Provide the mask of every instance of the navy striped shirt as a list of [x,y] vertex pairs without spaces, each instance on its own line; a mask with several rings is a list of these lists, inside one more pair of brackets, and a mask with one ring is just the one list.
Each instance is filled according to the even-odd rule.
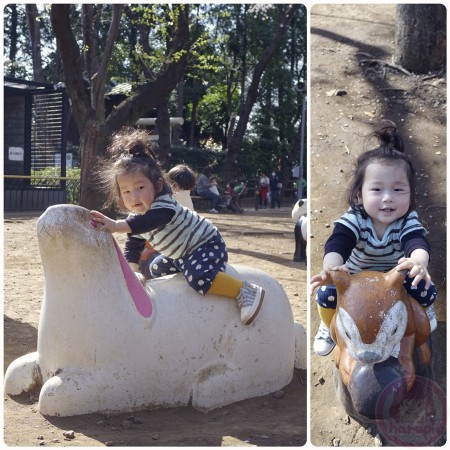
[[351,274],[364,270],[388,271],[397,265],[399,259],[404,256],[409,256],[414,249],[421,248],[429,252],[429,246],[425,237],[426,231],[419,221],[416,211],[412,211],[404,217],[399,219],[388,225],[382,238],[378,238],[377,234],[370,217],[364,218],[359,211],[350,209],[340,218],[335,221],[335,227],[333,233],[325,244],[325,253],[336,252],[342,255]]
[[[147,212],[141,215],[130,215],[126,220],[132,231],[131,237],[136,237],[148,240],[152,247],[157,251],[172,259],[180,258],[187,255],[219,233],[217,228],[207,219],[200,216],[194,211],[181,205],[174,199],[170,195],[166,194],[156,198]],[[171,217],[170,220],[158,221],[158,217]]]

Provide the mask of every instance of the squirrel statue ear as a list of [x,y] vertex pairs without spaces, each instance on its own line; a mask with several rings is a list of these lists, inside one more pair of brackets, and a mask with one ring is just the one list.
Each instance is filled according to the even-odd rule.
[[405,279],[408,273],[408,270],[405,270],[399,271],[394,268],[387,272],[385,274],[385,278],[389,286],[402,286]]
[[340,290],[345,291],[349,285],[350,283],[350,277],[351,275],[346,272],[342,271],[334,270],[330,270],[329,272],[332,280],[338,290]]

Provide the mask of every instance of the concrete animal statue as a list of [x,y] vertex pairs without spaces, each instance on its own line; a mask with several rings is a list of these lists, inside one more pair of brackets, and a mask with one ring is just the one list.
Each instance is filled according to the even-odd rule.
[[390,414],[394,415],[414,384],[416,375],[429,376],[431,368],[430,330],[429,321],[425,311],[420,304],[409,296],[403,287],[404,275],[393,269],[388,272],[365,271],[352,275],[339,271],[332,271],[330,276],[337,289],[338,298],[336,312],[331,323],[331,335],[336,344],[334,354],[336,366],[335,381],[338,397],[342,402],[348,414],[361,422],[369,422],[373,420],[387,418],[377,416],[377,402],[384,389],[392,389]]
[[293,259],[296,262],[305,261],[305,265],[307,261],[306,251],[307,243],[307,199],[299,199],[295,204],[292,211],[292,217],[296,224],[294,229],[295,243],[295,249]]
[[251,325],[242,326],[235,302],[216,296],[202,296],[190,288],[180,274],[149,281],[144,288],[132,272],[110,233],[94,230],[90,224],[90,212],[82,207],[70,205],[58,205],[49,208],[38,220],[37,229],[40,250],[45,276],[45,290],[39,323],[37,351],[23,356],[12,362],[5,375],[5,393],[13,396],[40,387],[38,411],[47,416],[68,416],[96,412],[121,412],[158,407],[181,406],[191,403],[194,408],[205,411],[248,398],[267,394],[279,390],[289,383],[293,376],[294,365],[305,369],[306,341],[303,326],[294,322],[289,302],[280,284],[264,272],[245,266],[227,267],[230,273],[258,283],[266,289],[266,298],[257,319]]

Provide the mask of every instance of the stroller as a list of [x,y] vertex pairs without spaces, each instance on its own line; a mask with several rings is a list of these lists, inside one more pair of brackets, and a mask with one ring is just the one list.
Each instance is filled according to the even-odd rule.
[[227,188],[220,207],[226,211],[230,210],[229,211],[242,214],[244,211],[241,206],[240,203],[241,198],[245,195],[247,191],[247,187],[245,182],[239,182],[236,181],[228,183]]

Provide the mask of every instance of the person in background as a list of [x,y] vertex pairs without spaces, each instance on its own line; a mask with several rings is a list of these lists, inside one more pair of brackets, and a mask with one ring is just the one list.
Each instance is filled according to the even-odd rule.
[[242,196],[244,191],[246,188],[246,184],[245,182],[241,180],[241,181],[236,180],[235,182],[234,191],[238,196]]
[[277,204],[279,209],[281,206],[280,195],[282,187],[282,182],[281,178],[274,169],[269,179],[270,187],[271,208],[275,208],[275,204]]
[[210,189],[214,194],[219,195],[220,195],[218,187],[218,181],[216,177],[214,176],[210,178],[210,182],[211,184]]
[[180,164],[170,169],[166,176],[167,181],[171,187],[173,196],[181,205],[193,210],[194,208],[191,197],[191,191],[196,187],[196,176],[192,169],[186,165]]
[[210,180],[212,173],[212,169],[210,166],[206,166],[200,175],[197,180],[196,187],[196,191],[198,196],[209,198],[211,201],[211,208],[208,212],[216,214],[218,213],[218,206],[221,200],[221,197],[211,191],[211,180]]
[[267,196],[269,189],[270,185],[270,181],[268,176],[266,172],[262,172],[261,177],[259,183],[260,198],[259,201],[260,207],[265,208],[263,209],[267,208]]

